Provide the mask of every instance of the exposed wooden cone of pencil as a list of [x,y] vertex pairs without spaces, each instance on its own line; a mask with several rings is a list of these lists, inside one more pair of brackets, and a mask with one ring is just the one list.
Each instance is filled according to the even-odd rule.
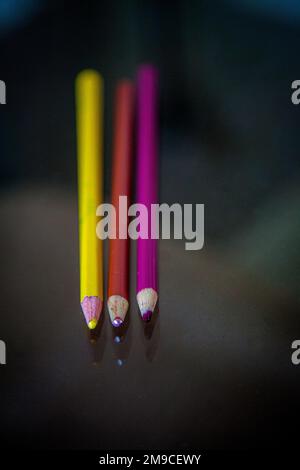
[[118,295],[113,295],[108,298],[107,304],[110,317],[113,326],[117,327],[122,325],[124,321],[129,305],[128,301],[123,297]]
[[137,296],[137,300],[141,315],[143,320],[147,322],[148,321],[150,321],[151,317],[156,305],[158,297],[157,293],[154,289],[150,288],[145,288],[138,292]]
[[81,303],[82,310],[87,324],[90,330],[91,329],[95,329],[97,325],[101,313],[102,307],[102,302],[100,298],[96,296],[85,296]]

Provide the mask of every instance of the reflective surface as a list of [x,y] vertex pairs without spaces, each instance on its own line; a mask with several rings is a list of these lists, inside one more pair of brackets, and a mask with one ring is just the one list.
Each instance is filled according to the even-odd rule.
[[[297,316],[285,300],[243,277],[208,249],[199,253],[185,252],[182,243],[166,241],[160,243],[160,289],[159,310],[150,324],[144,325],[140,320],[134,295],[135,277],[132,264],[131,305],[126,326],[119,330],[111,328],[106,310],[100,326],[92,335],[88,333],[78,303],[78,276],[75,195],[48,187],[20,191],[1,200],[0,219],[8,222],[1,227],[2,262],[1,267],[2,292],[0,332],[7,345],[7,365],[1,367],[1,422],[5,430],[4,437],[26,447],[79,448],[164,448],[249,446],[253,442],[269,442],[268,432],[272,429],[272,439],[279,438],[282,421],[292,413],[290,406],[292,398],[296,401],[299,379],[290,360],[290,341]],[[13,210],[17,217],[9,217]]]

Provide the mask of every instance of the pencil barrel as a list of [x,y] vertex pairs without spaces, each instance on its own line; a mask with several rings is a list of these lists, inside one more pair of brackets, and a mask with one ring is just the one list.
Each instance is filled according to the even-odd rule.
[[96,209],[103,201],[103,81],[101,75],[92,70],[83,70],[76,79],[76,111],[78,166],[78,186],[79,236],[80,280],[80,300],[87,296],[96,296],[103,300],[103,242],[96,236]]
[[[128,300],[129,257],[129,240],[127,235],[128,227],[128,219],[127,215],[123,219],[123,227],[119,223],[119,197],[123,196],[127,197],[127,203],[130,204],[132,177],[133,143],[133,123],[134,101],[134,88],[132,83],[128,80],[122,80],[117,85],[115,96],[114,117],[113,163],[112,164],[112,196],[111,200],[116,212],[116,234],[117,238],[109,240],[109,259],[108,282],[108,297],[118,295]],[[120,233],[126,234],[126,239],[121,239]]]
[[143,239],[139,238],[137,242],[137,292],[147,288],[151,288],[157,291],[157,240],[151,238],[151,205],[158,202],[158,73],[155,67],[149,65],[141,66],[138,72],[137,83],[137,202],[146,206],[148,213],[148,239]]

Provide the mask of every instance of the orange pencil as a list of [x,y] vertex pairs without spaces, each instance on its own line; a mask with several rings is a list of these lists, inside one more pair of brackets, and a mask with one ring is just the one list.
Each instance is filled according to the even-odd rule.
[[[128,207],[130,204],[130,191],[132,179],[133,139],[134,86],[129,80],[121,80],[117,85],[115,97],[113,154],[112,177],[112,203],[116,211],[116,239],[110,239],[109,244],[108,294],[108,299],[107,303],[111,321],[114,326],[120,326],[124,321],[129,305],[129,240],[127,235],[128,225],[128,217],[125,218],[123,227],[119,226],[119,196],[126,196]],[[127,236],[124,239],[119,237],[119,231]]]

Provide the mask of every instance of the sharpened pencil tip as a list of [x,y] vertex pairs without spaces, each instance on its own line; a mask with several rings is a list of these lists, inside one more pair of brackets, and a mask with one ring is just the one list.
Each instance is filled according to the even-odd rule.
[[142,318],[144,322],[149,322],[151,319],[152,315],[152,311],[149,310],[147,311],[146,312],[142,314]]
[[91,328],[91,330],[96,328],[97,324],[98,323],[96,319],[91,319],[93,320],[89,321],[88,326],[90,330]]
[[122,325],[124,321],[129,305],[128,301],[123,297],[119,295],[113,295],[109,297],[107,302],[109,314],[110,316],[111,322],[114,327],[118,327]]
[[143,321],[148,322],[149,322],[151,318],[157,302],[158,297],[157,293],[154,289],[150,288],[146,288],[141,290],[137,293],[137,298],[138,304]]
[[95,328],[97,324],[101,313],[102,307],[102,302],[100,298],[96,296],[85,296],[81,303],[82,310],[87,324],[89,329],[95,329]]

